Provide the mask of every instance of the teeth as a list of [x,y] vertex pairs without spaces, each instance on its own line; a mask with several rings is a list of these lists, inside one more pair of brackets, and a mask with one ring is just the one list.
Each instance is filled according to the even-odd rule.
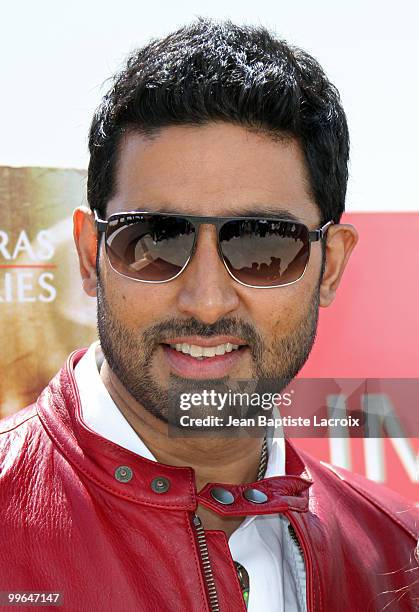
[[188,354],[195,358],[200,359],[217,356],[219,355],[223,355],[239,348],[239,345],[235,345],[230,343],[227,343],[211,347],[204,347],[196,345],[192,345],[184,343],[178,343],[169,345],[174,349],[185,354]]
[[204,357],[211,357],[215,356],[216,352],[216,347],[204,347],[202,352]]
[[196,357],[201,357],[203,356],[203,352],[202,347],[197,346],[195,345],[191,345],[190,348],[189,352],[191,356]]

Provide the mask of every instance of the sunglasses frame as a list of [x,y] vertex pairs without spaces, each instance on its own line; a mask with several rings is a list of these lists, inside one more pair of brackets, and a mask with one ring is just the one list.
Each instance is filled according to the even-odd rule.
[[[155,212],[147,211],[125,211],[111,214],[106,221],[100,218],[96,209],[93,209],[96,227],[99,234],[105,234],[110,221],[125,216],[141,217],[155,215],[163,217],[176,217],[189,222],[195,229],[194,240],[189,257],[184,265],[178,273],[170,279],[159,281],[142,280],[128,276],[120,272],[113,267],[107,251],[106,239],[105,242],[105,251],[107,254],[109,263],[113,271],[123,277],[136,282],[151,284],[162,284],[170,282],[178,278],[186,268],[191,260],[196,249],[196,245],[200,226],[205,224],[214,225],[217,229],[217,246],[218,254],[226,269],[230,277],[243,286],[251,288],[262,289],[275,289],[293,284],[301,280],[308,266],[311,253],[311,243],[318,241],[324,238],[328,229],[334,223],[333,219],[329,221],[320,228],[311,231],[304,223],[287,218],[275,217],[239,216],[209,216],[187,215],[176,213]],[[219,233],[222,226],[229,221],[253,221],[260,220],[291,223],[305,227],[307,231],[309,240],[308,245],[308,255],[305,267],[299,278],[285,284],[264,286],[247,284],[236,278],[229,269],[222,253],[219,238]]]

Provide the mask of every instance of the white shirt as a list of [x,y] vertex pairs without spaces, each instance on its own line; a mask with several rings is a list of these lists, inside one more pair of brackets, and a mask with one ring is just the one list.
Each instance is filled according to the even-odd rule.
[[[306,580],[304,560],[288,533],[288,520],[280,514],[248,516],[231,535],[228,542],[232,558],[242,564],[248,572],[250,583],[248,612],[306,612]],[[103,360],[103,355],[98,341],[90,345],[89,349],[76,366],[75,375],[81,401],[82,419],[87,426],[101,436],[117,444],[150,460],[156,461],[155,458],[122,414],[110,396],[100,376],[100,367]],[[267,437],[268,453],[268,461],[265,477],[281,476],[285,474],[285,444],[282,431],[280,437]]]

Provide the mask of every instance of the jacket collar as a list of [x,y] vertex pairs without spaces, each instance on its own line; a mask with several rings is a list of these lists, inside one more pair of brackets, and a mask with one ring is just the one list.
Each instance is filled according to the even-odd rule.
[[[258,482],[244,485],[234,485],[223,483],[209,483],[200,492],[196,491],[193,468],[172,466],[151,461],[104,438],[88,428],[82,420],[80,399],[74,374],[74,367],[87,350],[83,349],[74,352],[69,356],[65,364],[38,398],[37,405],[38,415],[54,443],[71,464],[88,479],[115,496],[154,508],[194,511],[200,502],[221,514],[242,515],[268,514],[293,510],[304,512],[308,509],[309,489],[312,483],[310,474],[294,446],[286,439],[286,476],[267,478]],[[213,499],[210,492],[214,486],[222,486],[233,494],[235,501],[230,506],[224,506]],[[254,488],[267,494],[268,501],[262,504],[251,503],[244,498],[243,491],[250,488]],[[169,487],[167,491],[157,493],[152,483],[161,478]],[[122,467],[131,478],[124,482],[117,478],[117,469]]]

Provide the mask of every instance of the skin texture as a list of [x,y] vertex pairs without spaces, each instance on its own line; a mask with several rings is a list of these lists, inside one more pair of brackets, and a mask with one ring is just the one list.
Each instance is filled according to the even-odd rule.
[[[159,461],[173,465],[189,465],[195,469],[197,490],[209,482],[253,482],[256,477],[261,445],[260,438],[175,438],[168,435],[164,390],[176,378],[160,343],[179,335],[195,337],[193,344],[199,344],[199,338],[215,334],[239,336],[247,345],[229,372],[232,378],[251,378],[258,375],[293,378],[307,359],[315,337],[319,307],[327,307],[332,303],[347,262],[358,239],[356,229],[348,224],[332,225],[327,233],[326,267],[321,280],[321,244],[312,242],[310,261],[303,277],[293,285],[268,289],[258,289],[242,286],[230,277],[218,255],[215,227],[207,225],[201,227],[195,254],[185,271],[173,281],[158,285],[139,283],[116,274],[110,267],[102,244],[99,258],[100,280],[96,272],[97,234],[90,209],[80,207],[74,211],[74,237],[80,261],[80,270],[84,289],[89,296],[98,297],[98,326],[105,359],[100,372],[104,383],[122,413]],[[283,208],[294,214],[311,229],[320,227],[320,213],[311,194],[302,151],[296,140],[273,141],[265,135],[226,123],[214,123],[206,126],[176,126],[163,129],[151,139],[134,133],[127,134],[121,144],[115,196],[108,203],[107,214],[140,208],[200,215],[253,215],[256,210],[269,208],[271,214]],[[224,529],[228,536],[243,519],[222,519],[208,510],[197,508],[205,527]]]

